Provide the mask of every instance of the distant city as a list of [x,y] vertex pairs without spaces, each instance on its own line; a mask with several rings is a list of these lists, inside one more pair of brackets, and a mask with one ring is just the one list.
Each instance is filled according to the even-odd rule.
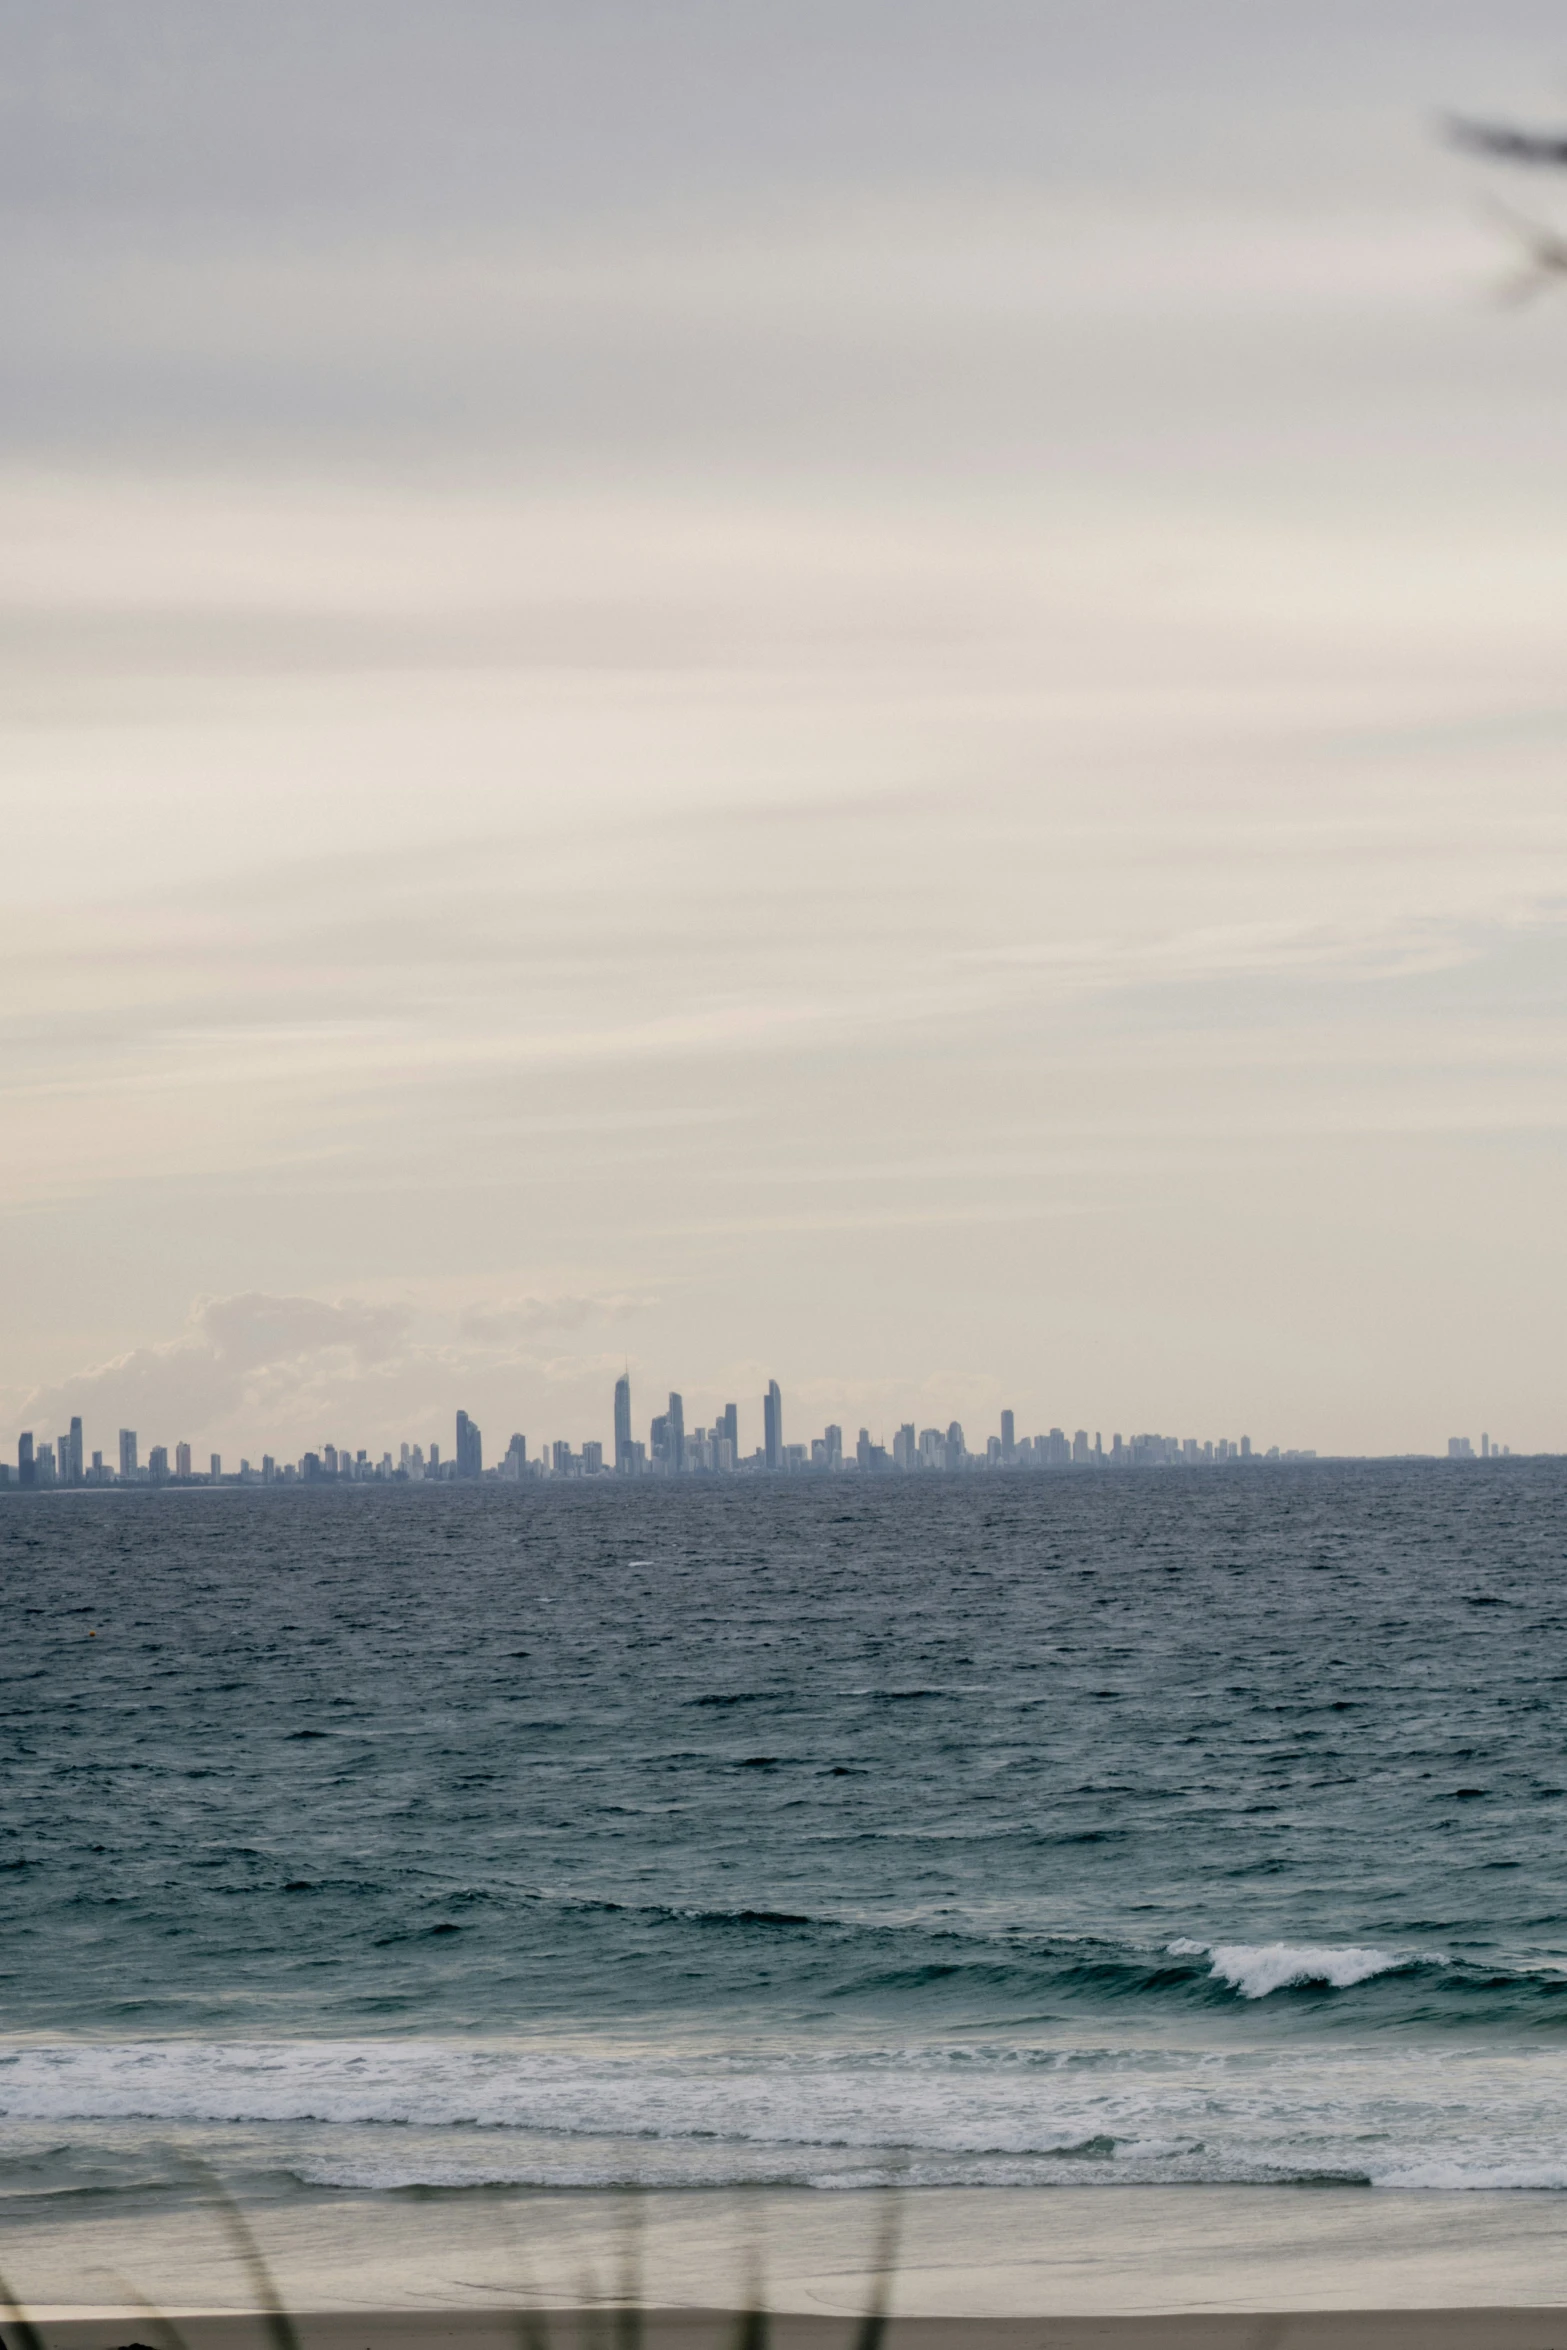
[[[530,1454],[526,1435],[513,1432],[502,1454],[487,1468],[482,1431],[466,1411],[456,1412],[453,1449],[444,1458],[439,1443],[401,1443],[397,1456],[326,1443],[294,1460],[242,1457],[229,1469],[217,1452],[198,1470],[189,1442],[152,1445],[143,1462],[138,1431],[121,1428],[112,1461],[97,1449],[87,1456],[80,1416],[52,1440],[21,1433],[16,1463],[0,1462],[0,1490],[446,1482],[520,1484],[549,1479],[754,1475],[889,1475],[1160,1470],[1316,1461],[1316,1450],[1255,1449],[1250,1437],[1205,1439],[1115,1433],[1108,1442],[1084,1429],[1018,1436],[1012,1410],[1001,1412],[999,1430],[970,1447],[960,1422],[922,1429],[905,1422],[888,1443],[862,1426],[850,1447],[836,1423],[805,1442],[785,1442],[783,1396],[775,1380],[761,1400],[762,1442],[747,1454],[740,1450],[738,1405],[729,1402],[711,1425],[686,1428],[683,1397],[672,1391],[644,1441],[634,1437],[629,1373],[614,1385],[613,1442],[557,1440]],[[1478,1449],[1468,1436],[1447,1439],[1446,1458],[1465,1461],[1511,1457],[1511,1448],[1482,1433]]]

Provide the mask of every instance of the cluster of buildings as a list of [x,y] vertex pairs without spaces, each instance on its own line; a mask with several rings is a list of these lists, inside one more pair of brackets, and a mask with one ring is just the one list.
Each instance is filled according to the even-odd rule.
[[[960,1422],[920,1429],[912,1421],[899,1427],[889,1444],[862,1427],[851,1445],[835,1423],[805,1442],[785,1442],[783,1396],[775,1379],[762,1399],[762,1442],[747,1454],[740,1450],[738,1405],[731,1401],[709,1425],[687,1427],[682,1395],[673,1391],[643,1440],[633,1434],[631,1383],[627,1373],[614,1386],[613,1443],[556,1441],[531,1455],[525,1434],[514,1433],[501,1456],[487,1467],[481,1430],[465,1411],[457,1412],[453,1451],[444,1458],[439,1444],[401,1444],[398,1457],[326,1444],[294,1461],[243,1458],[229,1471],[215,1452],[198,1471],[188,1443],[151,1447],[143,1463],[137,1431],[121,1429],[113,1463],[96,1450],[86,1459],[80,1417],[52,1441],[21,1434],[15,1466],[0,1461],[0,1488],[491,1481],[520,1484],[535,1479],[750,1474],[895,1475],[984,1471],[1091,1471],[1108,1468],[1173,1468],[1316,1460],[1315,1451],[1254,1450],[1250,1438],[1203,1440],[1144,1433],[1104,1439],[1083,1429],[1018,1436],[1013,1411],[1001,1412],[999,1429],[971,1450]],[[1478,1455],[1467,1436],[1448,1439],[1449,1460],[1510,1458],[1510,1448],[1482,1433]]]
[[[198,1470],[188,1443],[152,1446],[142,1461],[137,1431],[121,1429],[113,1462],[96,1450],[86,1459],[81,1418],[52,1441],[22,1433],[15,1466],[0,1462],[0,1486],[33,1489],[53,1487],[324,1484],[490,1480],[518,1484],[536,1479],[748,1474],[908,1474],[1178,1467],[1316,1458],[1315,1452],[1255,1452],[1249,1438],[1206,1440],[1115,1433],[1108,1444],[1082,1429],[1018,1436],[1012,1411],[1000,1414],[1000,1429],[971,1450],[960,1422],[920,1429],[912,1422],[900,1426],[889,1444],[862,1427],[851,1445],[835,1423],[804,1443],[785,1441],[783,1397],[775,1380],[762,1400],[762,1443],[746,1454],[740,1450],[738,1405],[731,1401],[710,1425],[686,1426],[683,1396],[673,1391],[643,1440],[633,1435],[630,1374],[614,1387],[613,1443],[556,1441],[530,1455],[526,1435],[514,1433],[501,1456],[487,1468],[481,1430],[464,1410],[457,1413],[453,1451],[443,1458],[439,1443],[401,1445],[398,1457],[327,1443],[291,1462],[267,1454],[228,1470],[216,1452]],[[1481,1438],[1485,1453],[1503,1451]]]

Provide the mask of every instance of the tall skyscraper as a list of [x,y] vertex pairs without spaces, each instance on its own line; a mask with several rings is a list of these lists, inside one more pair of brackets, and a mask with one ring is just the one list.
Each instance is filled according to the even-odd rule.
[[182,1441],[176,1444],[175,1457],[175,1473],[178,1478],[188,1481],[192,1472],[192,1457],[191,1448],[188,1442]]
[[616,1381],[614,1395],[614,1460],[616,1472],[623,1475],[631,1473],[633,1462],[633,1445],[631,1411],[631,1389],[628,1371]]
[[18,1482],[21,1487],[31,1488],[37,1484],[37,1471],[33,1433],[29,1431],[20,1434],[18,1448]]
[[731,1447],[734,1460],[738,1461],[738,1418],[737,1405],[731,1401],[725,1406],[724,1411],[715,1427],[715,1435],[726,1438]]
[[667,1442],[670,1468],[673,1473],[683,1473],[686,1466],[686,1454],[683,1412],[683,1397],[678,1393],[670,1391],[667,1419]]
[[136,1431],[122,1428],[119,1432],[119,1476],[129,1482],[136,1478],[138,1467],[138,1440]]
[[771,1380],[764,1401],[764,1455],[766,1468],[770,1471],[779,1470],[783,1464],[783,1438],[781,1390],[776,1380]]
[[1014,1459],[1016,1450],[1015,1435],[1015,1418],[1012,1410],[1004,1410],[1001,1415],[1001,1458],[1008,1463]]
[[480,1430],[465,1411],[459,1410],[456,1416],[456,1436],[455,1459],[456,1475],[461,1479],[478,1479],[482,1474],[482,1442]]

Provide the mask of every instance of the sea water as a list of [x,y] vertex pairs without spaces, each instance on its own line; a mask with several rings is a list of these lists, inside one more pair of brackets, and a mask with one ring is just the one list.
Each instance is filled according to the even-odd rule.
[[193,2155],[277,2216],[519,2192],[801,2195],[937,2190],[943,2212],[1018,2190],[1397,2190],[1454,2215],[1468,2193],[1567,2188],[1567,1465],[1501,1462],[921,1478],[39,1495],[0,1503],[0,2243],[62,2242],[190,2200]]

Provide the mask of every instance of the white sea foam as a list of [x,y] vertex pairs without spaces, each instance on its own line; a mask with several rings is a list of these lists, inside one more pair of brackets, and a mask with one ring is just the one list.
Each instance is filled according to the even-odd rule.
[[1180,1938],[1166,1946],[1172,1956],[1209,1956],[1212,1976],[1232,1986],[1243,1998],[1255,2001],[1287,1987],[1316,1984],[1342,1990],[1413,1963],[1410,1954],[1363,1946],[1298,1945],[1279,1942],[1268,1944],[1206,1944]]
[[[171,2144],[195,2147],[227,2173],[291,2174],[304,2188],[549,2187],[788,2185],[852,2191],[897,2176],[918,2185],[1231,2184],[1342,2179],[1402,2190],[1567,2186],[1567,2048],[1448,2047],[1437,2064],[1426,2044],[1283,2047],[1227,2037],[1188,2044],[1045,2047],[1015,2043],[848,2048],[752,2042],[739,2046],[434,2041],[64,2043],[0,2046],[0,2100],[8,2184],[75,2155],[120,2161],[139,2177]],[[1275,1981],[1284,1967],[1359,1960],[1389,1953],[1262,1951]]]

